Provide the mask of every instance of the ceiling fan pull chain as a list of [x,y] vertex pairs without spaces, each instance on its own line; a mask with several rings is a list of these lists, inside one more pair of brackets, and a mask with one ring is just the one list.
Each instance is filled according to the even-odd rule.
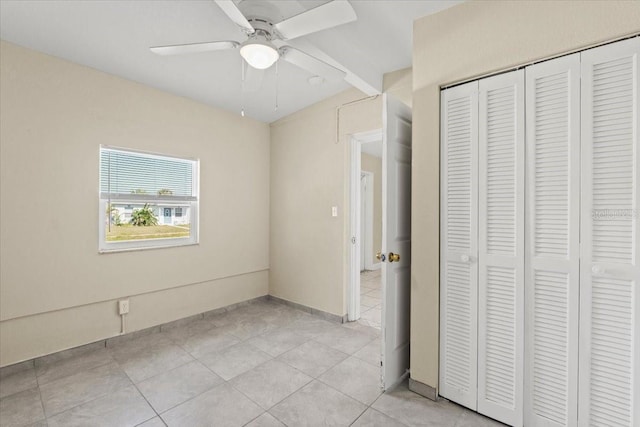
[[245,76],[245,66],[244,62],[245,62],[242,58],[240,60],[241,64],[241,116],[244,117],[245,115],[244,106]]
[[278,75],[279,77],[278,68],[278,62],[280,61],[277,61],[275,65],[276,66],[275,71],[275,75],[276,79],[275,84],[275,111],[279,110],[278,109],[278,80],[279,82]]

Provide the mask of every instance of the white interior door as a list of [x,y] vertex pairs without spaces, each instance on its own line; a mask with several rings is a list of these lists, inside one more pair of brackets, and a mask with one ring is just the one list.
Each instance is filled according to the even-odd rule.
[[478,81],[445,90],[441,96],[441,239],[440,276],[440,354],[439,391],[442,396],[474,410],[477,410],[477,294],[478,278],[477,274],[478,236]]
[[580,212],[580,53],[526,67],[526,92],[527,156],[525,290],[525,425],[535,427],[577,426],[578,372],[579,272]]
[[524,69],[484,79],[479,82],[479,194],[478,309],[478,412],[516,427],[523,425],[524,270],[524,94]]
[[581,100],[582,148],[582,207],[581,224],[582,246],[580,306],[580,351],[579,425],[600,426],[640,426],[640,269],[638,204],[640,199],[639,180],[640,150],[638,132],[640,117],[638,98],[640,81],[638,73],[640,50],[640,38],[636,38],[586,51],[581,54],[582,82]]
[[[382,372],[383,386],[385,390],[392,388],[407,375],[409,367],[410,314],[411,216],[411,142],[412,123],[411,110],[404,104],[384,93],[383,98],[383,175],[382,183],[383,227],[382,253],[386,255],[386,262],[382,262],[383,296],[382,323],[383,327],[383,361]],[[391,262],[392,253],[400,256],[399,261]]]

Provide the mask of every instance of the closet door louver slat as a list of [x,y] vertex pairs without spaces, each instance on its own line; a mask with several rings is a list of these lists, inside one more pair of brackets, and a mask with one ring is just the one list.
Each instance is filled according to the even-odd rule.
[[479,195],[478,302],[478,411],[513,426],[521,426],[523,422],[523,376],[524,242],[524,71],[520,70],[481,80],[479,86]]
[[476,409],[477,369],[477,186],[477,118],[478,112],[477,81],[442,92],[442,130],[441,159],[442,163],[441,224],[441,333],[440,356],[441,360],[440,379],[440,395],[472,409]]
[[638,101],[640,37],[586,51],[581,54],[582,80],[581,90],[582,100],[582,214],[581,218],[582,240],[580,315],[580,347],[579,426],[615,426],[636,427],[640,425],[640,312],[639,308],[640,256],[638,252],[638,202],[640,198],[638,166],[640,162],[638,128],[640,117]]
[[526,68],[526,100],[527,156],[525,290],[525,425],[535,427],[577,426],[579,285],[580,152],[580,55],[575,54]]

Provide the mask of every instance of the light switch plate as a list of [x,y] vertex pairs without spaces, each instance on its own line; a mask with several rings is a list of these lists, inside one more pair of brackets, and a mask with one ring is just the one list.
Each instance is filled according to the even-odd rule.
[[338,215],[338,210],[337,206],[332,206],[332,217],[337,217]]

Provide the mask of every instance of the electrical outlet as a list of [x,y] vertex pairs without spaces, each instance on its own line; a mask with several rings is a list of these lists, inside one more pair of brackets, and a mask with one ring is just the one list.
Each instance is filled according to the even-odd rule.
[[123,315],[129,313],[129,301],[128,299],[126,300],[122,300],[118,301],[118,303],[119,315]]

